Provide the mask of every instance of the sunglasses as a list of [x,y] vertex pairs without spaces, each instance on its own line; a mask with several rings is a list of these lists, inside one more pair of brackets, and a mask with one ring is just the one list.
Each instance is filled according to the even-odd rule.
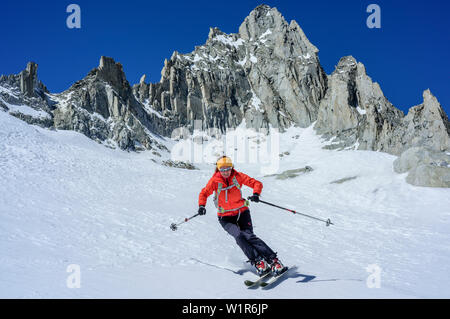
[[227,167],[219,169],[220,172],[226,172],[231,170],[233,168],[231,167]]

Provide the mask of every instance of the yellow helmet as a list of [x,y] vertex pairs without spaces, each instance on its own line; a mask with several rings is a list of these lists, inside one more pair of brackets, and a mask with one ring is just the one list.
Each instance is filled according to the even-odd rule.
[[223,167],[233,167],[233,165],[232,161],[229,157],[225,156],[223,156],[216,162],[216,166],[219,170]]

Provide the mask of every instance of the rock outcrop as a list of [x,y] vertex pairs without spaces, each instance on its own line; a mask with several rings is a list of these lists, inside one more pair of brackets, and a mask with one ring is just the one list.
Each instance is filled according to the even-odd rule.
[[166,122],[159,119],[155,114],[146,111],[144,107],[137,101],[126,78],[121,64],[116,62],[111,58],[102,56],[98,68],[92,69],[85,78],[75,83],[72,87],[60,94],[53,96],[57,103],[54,113],[54,124],[56,129],[74,130],[80,132],[93,139],[113,146],[115,144],[122,149],[135,150],[158,148],[164,148],[151,135],[158,130],[165,133]]
[[38,66],[35,62],[29,62],[24,70],[18,74],[5,76],[4,74],[0,78],[0,109],[29,123],[39,125],[43,127],[52,127],[53,123],[51,113],[54,108],[54,104],[48,98],[48,90],[42,82],[38,80],[37,72]]
[[450,152],[439,152],[427,147],[412,147],[402,153],[400,157],[394,161],[394,170],[398,173],[408,173],[406,180],[410,184],[418,186],[439,187],[450,187]]
[[424,103],[410,109],[406,117],[403,112],[394,107],[385,97],[378,83],[374,83],[367,75],[363,64],[349,56],[341,59],[333,73],[329,76],[328,87],[325,97],[321,101],[315,128],[317,132],[327,139],[334,138],[326,148],[335,149],[347,148],[352,146],[356,149],[381,151],[396,155],[399,155],[408,148],[416,146],[428,146],[437,151],[448,150],[450,146],[449,141],[450,126],[447,116],[434,96],[427,90],[423,92]]
[[423,103],[414,107],[410,108],[408,114],[403,118],[401,130],[402,130],[402,138],[403,150],[410,147],[421,146],[426,147],[435,151],[446,151],[450,150],[450,123],[446,114],[442,107],[437,100],[428,89],[423,92]]
[[188,54],[174,53],[170,59],[165,61],[160,83],[148,84],[143,80],[133,88],[140,101],[146,103],[156,111],[167,117],[174,117],[179,125],[192,129],[195,120],[202,120],[205,128],[213,134],[226,132],[227,128],[236,128],[245,118],[247,126],[257,129],[271,126],[283,129],[294,124],[306,127],[316,120],[319,103],[325,93],[327,77],[320,65],[317,55],[318,50],[308,40],[302,30],[294,20],[289,25],[276,8],[261,5],[254,9],[241,25],[238,34],[226,34],[215,28],[211,28],[205,45],[196,47],[194,51]]
[[38,80],[37,72],[38,66],[35,62],[28,62],[26,68],[17,75],[7,75],[9,76],[2,75],[0,78],[0,85],[8,88],[17,89],[24,98],[45,98],[45,93],[50,93],[42,82]]
[[304,174],[312,172],[314,170],[313,168],[309,166],[305,166],[304,168],[293,169],[284,171],[283,172],[279,174],[273,174],[264,176],[267,177],[271,177],[275,176],[276,179],[284,180],[290,178],[294,178],[300,175],[300,174]]

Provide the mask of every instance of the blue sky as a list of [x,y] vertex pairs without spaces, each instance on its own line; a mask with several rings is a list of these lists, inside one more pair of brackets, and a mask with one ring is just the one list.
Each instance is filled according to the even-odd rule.
[[[60,1],[3,1],[0,16],[0,74],[11,74],[20,72],[30,60],[39,64],[39,77],[51,92],[61,92],[83,77],[93,68],[97,66],[101,55],[109,56],[122,63],[128,80],[132,84],[137,83],[142,75],[147,73],[147,81],[158,82],[165,58],[170,58],[174,50],[183,53],[193,52],[195,46],[205,44],[210,27],[217,27],[227,33],[237,33],[240,25],[251,10],[262,3],[278,9],[287,21],[296,20],[312,43],[319,49],[319,58],[327,74],[331,73],[341,56],[352,55],[366,66],[367,73],[375,81],[379,83],[386,97],[397,107],[406,113],[409,107],[422,103],[422,91],[429,88],[450,115],[450,36],[449,1],[421,1],[391,0],[303,1],[299,0],[279,1],[228,0],[224,1],[144,1],[130,0],[126,1],[82,0]],[[69,29],[66,25],[66,7],[73,2],[81,7],[81,29]],[[373,2],[381,7],[381,29],[369,29],[366,25],[367,14],[366,9]]]

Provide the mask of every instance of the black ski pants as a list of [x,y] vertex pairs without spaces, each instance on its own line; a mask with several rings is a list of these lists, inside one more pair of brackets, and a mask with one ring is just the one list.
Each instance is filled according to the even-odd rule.
[[236,242],[250,261],[253,262],[262,257],[263,258],[270,262],[274,258],[276,257],[276,253],[265,243],[253,233],[253,228],[249,209],[235,216],[229,216],[219,217],[219,221],[221,225],[229,234],[235,238]]

